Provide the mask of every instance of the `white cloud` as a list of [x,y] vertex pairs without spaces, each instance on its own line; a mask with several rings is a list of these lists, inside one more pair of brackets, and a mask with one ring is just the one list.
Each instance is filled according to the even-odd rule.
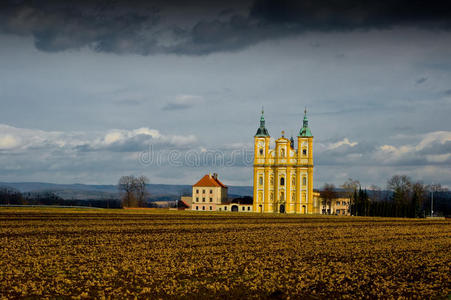
[[451,162],[451,147],[446,148],[447,143],[451,142],[451,131],[437,131],[417,136],[417,142],[411,144],[395,146],[386,144],[379,147],[374,156],[378,161],[388,163],[396,163],[403,162],[411,164],[415,160],[416,164],[435,163],[440,163]]
[[344,139],[335,143],[329,144],[327,148],[330,149],[334,149],[344,146],[356,147],[354,146],[358,145],[358,142],[350,142],[348,138],[344,138]]
[[451,142],[451,131],[435,131],[437,132],[433,132],[423,135],[423,140],[422,138],[421,142],[416,145],[416,150],[421,150],[428,147],[429,146],[434,143],[437,143],[444,144],[447,142]]
[[19,141],[13,136],[9,134],[3,134],[5,135],[0,135],[0,150],[7,149],[11,149],[16,147],[19,145]]
[[149,145],[154,144],[178,147],[188,146],[197,142],[196,135],[190,135],[183,136],[175,135],[167,135],[161,134],[158,130],[145,127],[132,130],[111,130],[106,133],[100,132],[65,132],[47,131],[19,128],[13,127],[8,125],[0,124],[0,150],[9,151],[31,151],[35,149],[45,149],[52,151],[59,149],[61,150],[74,151],[85,149],[101,151],[116,150],[120,149],[125,152],[136,152],[141,151]]

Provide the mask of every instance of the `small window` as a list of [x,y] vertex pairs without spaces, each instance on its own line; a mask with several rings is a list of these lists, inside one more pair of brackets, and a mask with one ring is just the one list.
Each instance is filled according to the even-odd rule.
[[250,205],[248,208],[248,211],[250,211]]
[[200,207],[196,206],[196,210],[200,209],[198,208]]
[[305,187],[306,183],[306,177],[303,177],[303,184]]
[[284,177],[281,177],[280,180],[280,185],[283,186],[284,186],[285,182]]
[[243,211],[245,211],[245,207],[243,205],[242,210]]
[[210,194],[214,193],[213,192],[212,188],[211,190],[210,188]]
[[210,212],[212,210],[212,206],[210,206]]
[[202,202],[205,202],[205,198],[202,198]]
[[199,200],[199,197],[196,197],[196,202],[200,201]]
[[259,185],[263,185],[263,178],[261,175],[259,178]]
[[197,188],[196,191],[197,195],[199,192],[199,190]]
[[204,207],[203,205],[202,210],[205,210],[205,206]]
[[219,208],[219,212],[220,211],[223,209]]
[[280,154],[283,159],[285,156],[285,150],[286,149],[282,148]]
[[302,152],[305,157],[307,154],[307,150],[305,149],[303,149]]
[[204,188],[202,192],[203,192],[204,195],[205,193],[205,189]]
[[259,151],[259,152],[262,157],[263,153],[263,151],[262,147]]
[[225,211],[227,211],[227,207],[225,205],[224,210]]
[[210,197],[209,199],[211,203],[213,200],[214,199]]

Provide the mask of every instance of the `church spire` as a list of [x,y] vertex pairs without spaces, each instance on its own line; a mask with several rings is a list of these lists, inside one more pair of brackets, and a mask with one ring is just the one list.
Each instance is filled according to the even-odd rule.
[[309,127],[308,126],[307,109],[306,107],[304,111],[303,127],[301,128],[299,136],[304,137],[312,137],[312,134]]
[[259,127],[255,136],[258,137],[264,137],[269,136],[269,132],[268,131],[265,127],[264,110],[263,105],[262,108],[260,122],[260,127]]

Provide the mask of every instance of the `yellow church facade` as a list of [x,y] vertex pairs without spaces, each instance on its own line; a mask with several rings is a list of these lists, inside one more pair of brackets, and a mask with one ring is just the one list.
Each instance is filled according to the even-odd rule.
[[265,119],[262,111],[260,125],[254,138],[253,193],[253,212],[266,212],[306,214],[311,214],[316,213],[316,205],[314,205],[313,178],[313,137],[308,126],[307,112],[305,110],[303,126],[298,133],[296,147],[293,137],[289,139],[285,137],[283,131],[281,137],[275,140],[275,147],[271,149],[270,144],[271,138],[268,131],[265,126]]

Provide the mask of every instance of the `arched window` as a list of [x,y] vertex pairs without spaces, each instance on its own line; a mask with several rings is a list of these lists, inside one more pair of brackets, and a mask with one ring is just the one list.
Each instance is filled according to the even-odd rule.
[[284,177],[281,177],[280,180],[280,185],[283,186],[284,186],[285,182],[285,181]]
[[263,154],[263,150],[264,149],[260,148],[259,152],[262,157]]
[[263,185],[263,178],[261,175],[259,178],[259,185]]

